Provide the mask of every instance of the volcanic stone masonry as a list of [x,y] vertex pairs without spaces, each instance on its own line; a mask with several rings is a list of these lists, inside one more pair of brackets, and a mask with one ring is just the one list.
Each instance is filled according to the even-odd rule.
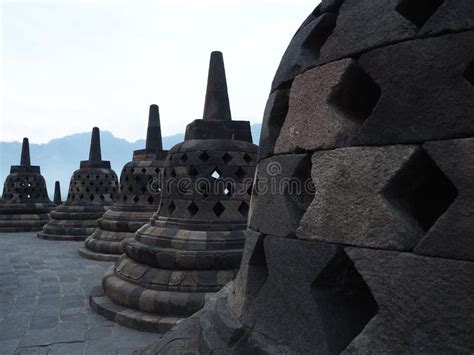
[[203,119],[195,120],[187,126],[184,142],[176,145],[171,149],[165,162],[162,193],[160,205],[150,222],[137,231],[133,240],[127,239],[123,242],[125,253],[116,264],[107,271],[100,286],[91,294],[90,301],[91,307],[100,314],[121,324],[141,330],[160,332],[168,330],[182,319],[191,315],[202,307],[206,299],[218,291],[237,274],[244,244],[251,190],[257,157],[257,146],[252,143],[250,124],[246,121],[232,121],[227,90],[223,58],[221,52],[213,52],[211,56],[205,105]]
[[11,166],[10,173],[5,179],[2,197],[0,201],[0,232],[18,232],[37,231],[42,229],[43,225],[48,222],[48,213],[56,206],[50,200],[48,196],[45,180],[41,174],[39,166],[32,166],[30,160],[29,142],[28,138],[24,138],[22,143],[21,160],[19,166]]
[[87,258],[98,260],[118,260],[119,256],[124,253],[122,242],[125,239],[134,237],[134,232],[148,222],[159,206],[161,190],[161,178],[164,162],[168,151],[162,149],[162,142],[159,109],[157,105],[151,105],[149,111],[149,118],[146,141],[146,148],[134,151],[133,160],[125,165],[122,170],[116,204],[103,215],[98,221],[98,227],[91,236],[86,239],[85,246],[79,249],[79,254]]
[[54,199],[54,202],[56,206],[60,206],[58,205],[62,204],[62,200],[60,187],[60,183],[59,181],[55,181]]
[[118,184],[116,174],[111,168],[109,161],[103,161],[101,157],[100,136],[99,128],[94,127],[92,131],[89,160],[80,161],[80,168],[73,173],[70,182],[68,195],[66,201],[55,209],[50,212],[50,221],[44,226],[42,231],[38,233],[38,237],[42,239],[55,240],[74,240],[76,241],[85,240],[87,236],[93,233],[97,225],[97,220],[111,207],[114,202]]
[[256,189],[252,197],[248,234],[239,273],[234,282],[210,299],[202,310],[179,324],[146,352],[156,354],[196,354],[409,353],[474,353],[474,345],[474,69],[474,0],[324,0],[304,22],[289,45],[276,74],[264,116],[256,181],[293,182],[314,187],[296,195],[289,188],[277,191]]

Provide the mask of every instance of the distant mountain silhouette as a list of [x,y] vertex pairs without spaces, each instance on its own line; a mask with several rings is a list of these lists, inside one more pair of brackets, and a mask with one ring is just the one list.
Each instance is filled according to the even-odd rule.
[[[84,132],[71,135],[60,138],[54,139],[45,144],[30,144],[31,161],[32,165],[40,165],[42,174],[46,180],[49,196],[53,199],[54,189],[54,181],[59,180],[61,185],[62,199],[66,199],[70,179],[73,172],[79,168],[79,161],[88,159],[90,139],[90,132]],[[112,133],[107,131],[101,131],[101,138],[102,158],[105,160],[110,160],[113,169],[119,175],[124,164],[132,159],[133,150],[145,148],[145,140],[143,139],[132,143],[122,139],[114,137]],[[3,184],[4,180],[9,173],[11,165],[18,165],[20,160],[21,148],[21,142],[0,142],[0,183]],[[175,135],[163,137],[163,145],[164,149],[169,149],[176,144],[182,142],[184,138],[184,134],[177,134]],[[253,141],[257,145],[260,137],[261,124],[253,124],[252,129]]]

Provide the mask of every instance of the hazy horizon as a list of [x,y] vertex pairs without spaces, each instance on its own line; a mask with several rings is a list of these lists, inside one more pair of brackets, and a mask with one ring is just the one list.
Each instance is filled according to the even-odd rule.
[[27,136],[31,143],[43,143],[76,133],[89,132],[94,125],[113,133],[115,137],[133,142],[143,138],[150,104],[154,103],[160,106],[162,134],[168,136],[183,132],[186,124],[202,116],[210,51],[219,49],[224,55],[231,108],[233,119],[260,123],[274,73],[289,42],[300,24],[315,7],[314,1],[306,0],[234,0],[226,1],[208,0],[200,1],[166,0],[133,2],[129,1],[105,2],[76,1],[24,2],[1,1],[1,96],[1,126],[0,141],[18,141]]

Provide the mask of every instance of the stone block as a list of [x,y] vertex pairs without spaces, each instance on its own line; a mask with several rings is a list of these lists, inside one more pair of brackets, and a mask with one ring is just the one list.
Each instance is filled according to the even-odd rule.
[[425,234],[453,202],[457,194],[455,186],[426,153],[417,146],[387,146],[385,147],[364,147],[344,148],[314,153],[312,160],[312,175],[315,187],[314,199],[302,219],[296,234],[298,238],[366,247],[402,250],[412,250]]
[[474,300],[471,296],[474,289],[472,275],[474,271],[474,263],[468,262],[418,256],[412,254],[355,248],[346,248],[346,253],[355,264],[356,269],[367,283],[378,305],[378,312],[345,350],[345,353],[402,353],[409,351],[421,353],[471,353],[474,349],[474,323],[471,318],[474,311]]
[[[423,149],[427,152],[437,165],[456,187],[456,198],[452,204],[429,230],[423,238],[415,248],[417,254],[474,261],[474,221],[470,216],[474,215],[474,207],[472,203],[474,196],[474,138],[432,142],[428,142],[423,145]],[[435,194],[434,198],[442,199],[442,194]]]
[[249,223],[249,227],[254,230],[262,233],[285,237],[293,235],[305,210],[311,202],[313,197],[311,188],[310,165],[310,159],[309,155],[302,154],[296,155],[282,155],[262,160],[257,170],[256,175],[250,209]]

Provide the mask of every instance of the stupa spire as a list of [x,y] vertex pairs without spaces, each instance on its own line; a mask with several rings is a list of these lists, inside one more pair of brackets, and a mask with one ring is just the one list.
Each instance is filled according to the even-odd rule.
[[23,138],[22,146],[21,157],[20,165],[23,166],[31,166],[30,156],[29,143],[28,138]]
[[53,201],[56,205],[60,205],[62,202],[60,187],[60,183],[61,182],[57,181],[55,183],[54,197],[54,201]]
[[163,150],[162,143],[161,129],[160,120],[159,109],[158,105],[152,104],[149,109],[149,116],[147,132],[146,143],[146,150],[155,152]]
[[98,127],[94,127],[92,131],[91,142],[90,147],[89,160],[92,161],[100,161],[102,160],[101,155],[100,136],[100,132]]
[[223,57],[222,53],[218,51],[213,51],[211,54],[209,67],[207,87],[203,117],[203,120],[210,120],[229,121],[232,119],[231,114],[227,88],[226,78]]

